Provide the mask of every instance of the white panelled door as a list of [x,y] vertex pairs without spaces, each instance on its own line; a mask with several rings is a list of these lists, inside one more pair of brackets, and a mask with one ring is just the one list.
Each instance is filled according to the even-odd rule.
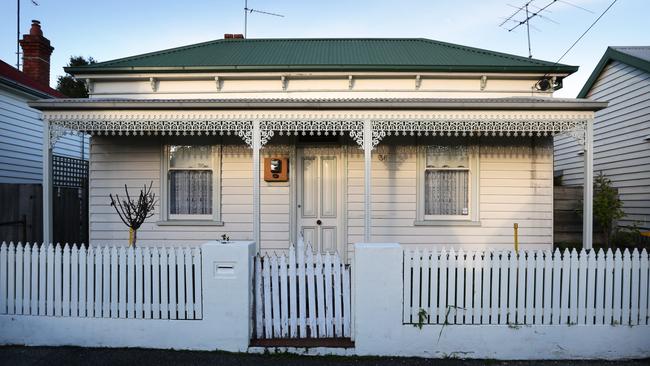
[[343,242],[341,221],[342,215],[341,188],[341,173],[340,154],[337,149],[329,148],[299,148],[297,156],[298,188],[298,227],[302,232],[306,243],[311,243],[314,250],[319,252],[342,253]]

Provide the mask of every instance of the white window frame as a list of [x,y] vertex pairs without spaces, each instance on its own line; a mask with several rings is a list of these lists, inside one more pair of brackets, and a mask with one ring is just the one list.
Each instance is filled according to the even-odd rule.
[[432,170],[466,170],[469,172],[468,183],[468,215],[425,215],[425,171],[433,168],[427,168],[426,159],[426,151],[428,146],[435,145],[434,142],[418,145],[417,158],[417,204],[416,223],[421,224],[443,224],[456,222],[460,223],[479,222],[479,149],[478,145],[467,142],[467,147],[469,163],[469,168],[436,168]]
[[[221,206],[221,145],[198,144],[178,143],[169,143],[162,146],[161,191],[163,192],[161,196],[161,217],[163,222],[177,222],[181,223],[186,222],[221,223],[221,214],[220,210]],[[169,172],[173,170],[209,170],[204,168],[192,168],[174,169],[169,166],[170,147],[179,145],[194,146],[211,146],[212,168],[211,166],[213,180],[212,185],[213,190],[212,195],[212,214],[206,215],[198,214],[194,215],[188,214],[170,214],[169,210],[170,206],[170,198],[169,181],[170,177]]]

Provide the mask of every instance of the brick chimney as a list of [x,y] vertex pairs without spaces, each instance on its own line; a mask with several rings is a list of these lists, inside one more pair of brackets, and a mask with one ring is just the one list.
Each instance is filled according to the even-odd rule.
[[32,24],[28,35],[24,35],[20,42],[23,52],[23,72],[29,77],[43,85],[49,85],[50,75],[50,57],[54,49],[50,44],[49,40],[43,36],[39,20],[32,20]]

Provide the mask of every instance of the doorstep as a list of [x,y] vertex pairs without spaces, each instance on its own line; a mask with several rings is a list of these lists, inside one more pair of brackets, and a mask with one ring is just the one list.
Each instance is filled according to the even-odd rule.
[[350,338],[280,338],[278,339],[252,339],[250,342],[250,347],[286,347],[309,348],[323,347],[328,348],[354,348],[355,344]]

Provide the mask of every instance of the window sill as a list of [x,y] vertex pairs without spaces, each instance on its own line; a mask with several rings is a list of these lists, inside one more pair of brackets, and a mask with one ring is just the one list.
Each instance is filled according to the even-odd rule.
[[481,227],[481,221],[458,220],[414,220],[414,226],[468,226]]
[[224,223],[221,221],[199,220],[167,220],[165,221],[160,221],[156,222],[156,225],[161,226],[224,226]]

